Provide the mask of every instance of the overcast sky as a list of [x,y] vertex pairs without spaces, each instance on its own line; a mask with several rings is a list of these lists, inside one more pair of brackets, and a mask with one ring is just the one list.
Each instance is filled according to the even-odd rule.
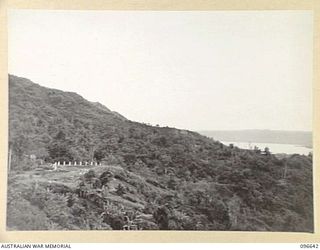
[[9,73],[28,78],[35,82],[47,87],[76,92],[91,101],[97,101],[131,120],[193,130],[271,129],[284,130],[312,130],[312,12],[304,11],[239,11],[185,12],[117,11],[62,11],[10,10],[9,15]]

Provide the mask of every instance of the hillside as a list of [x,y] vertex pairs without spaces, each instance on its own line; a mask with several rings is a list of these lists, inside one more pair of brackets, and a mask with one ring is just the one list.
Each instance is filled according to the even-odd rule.
[[302,131],[291,131],[269,130],[239,130],[227,131],[229,130],[222,131],[209,130],[205,131],[199,131],[199,133],[209,137],[211,137],[217,140],[225,141],[238,142],[246,142],[267,143],[292,144],[312,148],[312,132]]
[[[8,203],[7,226],[8,230],[137,230],[231,230],[254,231],[290,231],[313,232],[313,219],[312,158],[298,155],[293,155],[281,160],[267,152],[244,150],[234,147],[229,147],[195,132],[165,127],[155,127],[130,121],[100,104],[89,102],[77,94],[43,87],[27,79],[9,75],[9,145],[12,153],[8,184]],[[57,161],[78,162],[92,161],[101,163],[101,166],[59,166],[56,170],[51,164]]]

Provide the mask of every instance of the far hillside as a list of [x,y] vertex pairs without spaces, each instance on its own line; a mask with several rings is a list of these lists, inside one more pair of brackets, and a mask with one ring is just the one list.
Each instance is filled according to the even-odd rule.
[[307,147],[312,148],[312,132],[308,131],[292,131],[270,130],[233,130],[227,131],[229,130],[207,130],[203,131],[199,131],[199,133],[212,138],[216,140],[238,142],[245,142],[268,143],[289,144],[303,146]]

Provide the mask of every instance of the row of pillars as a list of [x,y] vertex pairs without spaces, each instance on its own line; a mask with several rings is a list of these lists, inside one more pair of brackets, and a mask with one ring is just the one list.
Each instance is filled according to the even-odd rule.
[[55,166],[73,166],[71,165],[76,166],[88,166],[86,165],[95,166],[99,166],[97,165],[101,166],[101,163],[94,162],[90,161],[92,162],[81,162],[83,161],[78,162],[74,161],[76,162],[68,162],[64,161],[62,162],[58,161],[53,164]]

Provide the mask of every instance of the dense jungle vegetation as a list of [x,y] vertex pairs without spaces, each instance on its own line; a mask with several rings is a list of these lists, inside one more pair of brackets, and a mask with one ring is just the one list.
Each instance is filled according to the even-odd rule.
[[[180,230],[220,230],[313,232],[313,205],[312,156],[294,155],[278,158],[266,149],[244,150],[231,145],[227,146],[219,142],[191,131],[149,125],[130,121],[100,104],[90,102],[75,93],[46,88],[34,83],[27,79],[9,75],[9,146],[11,162],[8,177],[7,222],[7,230]],[[59,166],[57,170],[53,170],[52,163],[58,161],[62,162],[87,161],[99,162],[103,166]]]

